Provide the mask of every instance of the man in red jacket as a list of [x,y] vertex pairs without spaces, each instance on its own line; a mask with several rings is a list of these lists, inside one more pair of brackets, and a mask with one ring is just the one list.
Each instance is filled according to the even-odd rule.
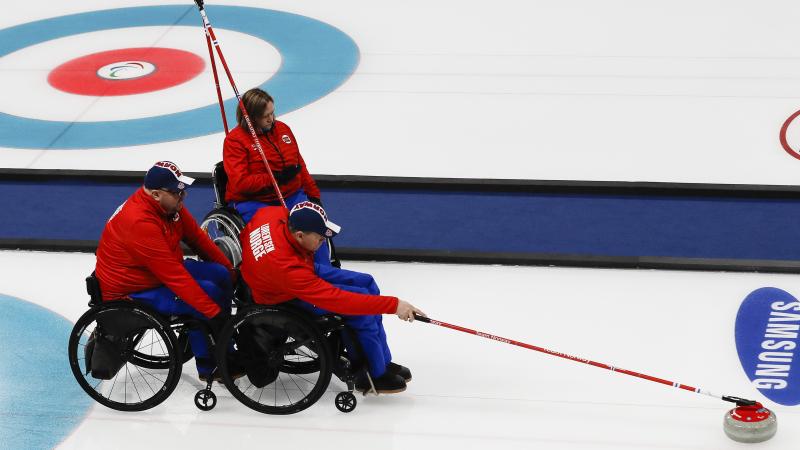
[[[252,290],[254,301],[261,304],[275,304],[290,301],[307,310],[318,315],[332,312],[343,315],[348,326],[354,330],[365,354],[369,372],[378,393],[391,393],[404,391],[411,376],[409,369],[393,362],[382,323],[382,314],[395,314],[403,320],[414,321],[414,313],[425,315],[418,308],[396,297],[380,295],[377,285],[371,275],[313,263],[313,254],[326,238],[330,238],[339,232],[340,228],[328,220],[324,208],[307,200],[294,206],[289,214],[283,207],[269,207],[259,210],[240,235],[243,251],[243,258],[240,268],[243,277]],[[363,391],[370,389],[369,380],[363,377],[356,380],[356,387]]]
[[[258,88],[253,88],[244,93],[242,101],[255,129],[259,142],[278,185],[287,207],[291,209],[295,204],[309,200],[322,206],[321,193],[309,171],[299,149],[297,140],[289,126],[275,117],[275,104],[273,98],[266,92]],[[252,135],[240,108],[237,108],[237,126],[229,132],[225,139],[223,147],[223,164],[228,178],[225,200],[240,213],[245,223],[249,222],[257,210],[268,205],[276,206],[281,205],[263,160],[254,144]],[[330,265],[330,252],[326,242],[315,255],[316,263]]]
[[[159,161],[147,172],[143,185],[118,208],[105,225],[96,254],[97,258],[95,272],[100,284],[103,300],[131,299],[147,304],[165,315],[190,315],[208,321],[216,334],[230,315],[232,292],[232,264],[200,228],[188,210],[183,208],[183,201],[194,179],[186,176],[171,161]],[[189,337],[200,377],[203,381],[213,372],[215,365],[204,335],[201,331],[191,331]],[[184,261],[181,245],[182,240],[207,263],[188,259]]]

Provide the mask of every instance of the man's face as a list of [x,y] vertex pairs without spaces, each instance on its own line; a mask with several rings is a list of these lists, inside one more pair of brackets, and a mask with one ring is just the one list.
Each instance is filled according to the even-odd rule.
[[167,215],[172,216],[183,207],[183,201],[188,191],[184,191],[174,192],[162,189],[152,190],[154,199],[158,202]]
[[256,126],[261,129],[268,131],[272,128],[275,118],[275,108],[273,102],[268,102],[265,108],[264,112],[261,117],[255,118]]
[[293,234],[295,234],[297,240],[303,248],[311,252],[315,252],[324,242],[325,238],[319,234],[315,232],[309,232],[297,231]]

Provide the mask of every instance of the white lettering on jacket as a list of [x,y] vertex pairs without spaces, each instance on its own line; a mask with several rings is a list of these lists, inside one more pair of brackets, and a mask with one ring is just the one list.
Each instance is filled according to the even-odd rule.
[[249,234],[250,242],[250,247],[254,258],[257,262],[261,257],[275,249],[271,236],[269,224],[265,224],[254,230]]

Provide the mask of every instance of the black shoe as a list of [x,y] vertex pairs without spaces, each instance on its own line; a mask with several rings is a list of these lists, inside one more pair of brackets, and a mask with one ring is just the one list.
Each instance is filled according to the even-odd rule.
[[398,375],[403,378],[406,383],[410,382],[412,380],[412,376],[410,371],[407,367],[397,364],[391,361],[386,368],[386,372]]
[[[378,394],[400,393],[406,389],[406,384],[403,378],[397,374],[389,373],[388,371],[380,377],[371,379]],[[355,381],[355,389],[364,393],[371,392],[372,388],[366,375],[360,375]]]

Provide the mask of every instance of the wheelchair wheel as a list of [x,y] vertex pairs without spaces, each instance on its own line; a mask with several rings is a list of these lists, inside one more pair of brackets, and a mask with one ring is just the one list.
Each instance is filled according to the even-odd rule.
[[104,303],[91,309],[78,320],[71,333],[68,348],[68,354],[72,372],[82,389],[94,399],[105,406],[119,411],[139,411],[149,409],[163,402],[174,390],[178,383],[182,367],[182,356],[173,331],[165,321],[146,308],[126,301]]
[[230,260],[234,267],[238,267],[242,260],[242,252],[239,240],[239,233],[243,230],[245,225],[238,213],[230,208],[225,207],[215,209],[208,213],[200,224],[201,229],[205,231],[211,239],[226,256]]
[[[242,312],[230,322],[220,337],[221,343],[233,339],[236,344],[236,353],[232,359],[246,370],[246,376],[234,380],[231,375],[229,359],[224,356],[225,348],[218,349],[217,360],[222,361],[221,368],[223,382],[234,397],[250,408],[266,414],[291,414],[299,412],[314,404],[324,393],[329,385],[332,373],[332,360],[324,336],[306,319],[292,312],[263,306],[256,306]],[[315,370],[305,370],[300,374],[286,369],[286,361],[295,361],[301,357],[307,368],[313,366]]]

